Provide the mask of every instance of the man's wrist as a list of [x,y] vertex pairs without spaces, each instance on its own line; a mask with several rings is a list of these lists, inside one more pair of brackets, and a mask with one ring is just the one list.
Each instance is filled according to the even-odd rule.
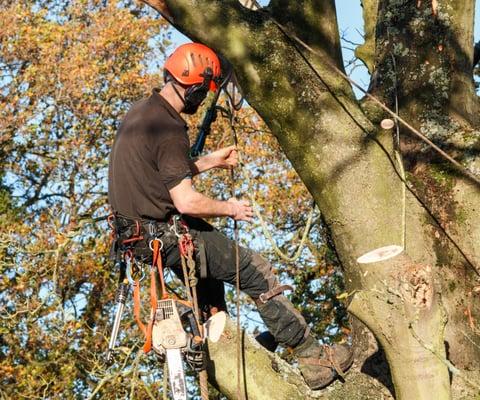
[[214,168],[218,165],[217,164],[215,157],[212,157],[212,153],[211,153],[202,157],[202,162],[205,168],[208,169]]
[[236,213],[236,209],[235,204],[229,201],[226,201],[227,209],[228,216],[232,218],[235,218]]
[[195,174],[201,173],[210,169],[214,167],[212,164],[213,164],[213,159],[212,161],[208,154],[191,160],[193,167],[195,171]]
[[211,153],[204,156],[204,160],[206,168],[207,169],[211,169],[217,167],[217,163],[214,157],[212,157],[212,153]]

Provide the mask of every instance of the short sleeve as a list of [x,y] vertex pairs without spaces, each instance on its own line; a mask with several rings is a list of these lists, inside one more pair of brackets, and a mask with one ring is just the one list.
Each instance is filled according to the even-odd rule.
[[164,134],[158,144],[156,155],[156,162],[160,177],[167,188],[169,190],[179,184],[183,179],[192,177],[189,155],[189,141],[187,135],[182,132],[174,132],[165,134]]

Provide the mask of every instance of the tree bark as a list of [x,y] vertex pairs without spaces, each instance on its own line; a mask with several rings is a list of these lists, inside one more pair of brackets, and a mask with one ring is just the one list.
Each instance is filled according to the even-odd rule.
[[[383,1],[379,10],[376,38],[376,81],[371,90],[393,106],[397,96],[400,115],[412,122],[432,140],[449,152],[474,172],[480,165],[479,152],[480,136],[478,131],[479,101],[475,93],[472,74],[473,56],[473,17],[474,1],[470,0],[459,3],[452,1],[441,2],[436,16],[432,14],[429,2],[419,4],[397,1]],[[401,131],[402,152],[411,178],[409,183],[413,193],[420,198],[430,213],[430,217],[424,228],[424,235],[430,233],[433,239],[432,247],[435,257],[437,281],[441,287],[442,301],[448,317],[445,339],[448,343],[450,360],[460,368],[480,369],[480,356],[477,336],[467,315],[480,315],[479,302],[472,297],[472,291],[478,283],[480,260],[480,213],[480,192],[478,186],[464,178],[436,157],[406,131]]]
[[[480,256],[477,242],[460,230],[453,232],[442,225],[443,206],[435,209],[435,202],[412,187],[404,195],[400,166],[395,158],[392,134],[376,126],[383,113],[355,100],[350,86],[331,66],[342,68],[334,0],[323,1],[273,2],[267,11],[253,11],[242,7],[237,1],[166,0],[174,25],[192,39],[203,42],[226,56],[233,64],[246,98],[270,127],[292,164],[315,199],[332,233],[336,249],[345,268],[346,285],[352,296],[349,311],[366,324],[381,344],[387,356],[398,399],[450,399],[451,395],[447,356],[444,340],[450,337],[449,358],[459,360],[458,356],[465,347],[458,349],[452,333],[469,327],[460,316],[464,310],[443,299],[457,299],[468,290],[473,293]],[[398,7],[414,16],[418,1],[380,1],[375,43],[375,68],[382,74],[372,90],[388,102],[394,94],[392,77],[384,73],[393,69],[392,58],[384,43],[389,43],[396,19],[386,20],[391,7]],[[447,52],[455,56],[455,68],[464,68],[472,58],[466,54],[470,29],[453,39],[446,33],[458,32],[461,25],[467,23],[473,0],[468,0],[463,9],[450,0],[438,15],[451,20],[452,30],[442,30],[437,34],[458,45]],[[477,101],[463,69],[460,76],[452,78],[446,88],[440,87],[449,94],[448,102],[441,102],[464,126],[474,121]],[[466,222],[468,231],[479,237],[478,187],[450,171],[454,183],[445,202],[462,202],[464,212],[473,222]],[[405,88],[400,85],[401,109],[418,124],[418,107],[412,99],[418,99],[426,109],[429,96],[413,91],[423,78],[410,75],[416,64],[411,60],[398,60],[397,80],[405,74]],[[403,248],[402,254],[385,261],[360,265],[356,259],[369,251],[395,244]],[[272,15],[291,33],[305,40],[319,55],[307,52],[286,36],[272,20]],[[459,289],[445,291],[456,268],[460,268],[466,276]],[[470,365],[478,365],[480,354],[474,348],[478,339],[471,328]],[[459,88],[468,98],[462,106],[455,91]],[[446,64],[431,46],[425,52]],[[422,167],[435,159],[427,150]],[[410,172],[417,168],[416,158],[408,164]],[[477,306],[470,305],[470,312],[479,316]],[[478,166],[478,154],[473,156],[473,164]],[[403,41],[414,42],[415,37],[407,37]],[[451,321],[460,326],[451,330]],[[367,13],[372,16],[373,2]],[[423,47],[414,49],[419,54]],[[410,149],[403,152],[408,157]]]

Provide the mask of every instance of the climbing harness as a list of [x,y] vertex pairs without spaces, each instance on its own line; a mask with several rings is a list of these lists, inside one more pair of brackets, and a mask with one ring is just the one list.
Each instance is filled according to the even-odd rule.
[[[196,291],[197,278],[195,272],[195,247],[187,225],[177,214],[167,223],[152,221],[140,221],[113,214],[107,219],[112,231],[112,253],[120,275],[119,286],[117,290],[117,307],[107,354],[107,361],[111,362],[123,312],[130,288],[133,287],[133,309],[134,317],[145,338],[143,350],[146,354],[152,350],[168,363],[168,373],[173,400],[187,400],[187,394],[183,358],[194,371],[199,372],[202,399],[208,399],[208,388],[206,378],[206,354]],[[163,253],[165,242],[178,246],[181,258],[185,281],[187,300],[180,299],[177,295],[168,293],[165,282],[163,266]],[[151,254],[150,277],[150,314],[146,323],[141,320],[141,305],[140,284],[146,277],[143,260],[145,255],[135,254],[135,246],[141,241],[145,241]],[[161,286],[157,287],[157,278]]]

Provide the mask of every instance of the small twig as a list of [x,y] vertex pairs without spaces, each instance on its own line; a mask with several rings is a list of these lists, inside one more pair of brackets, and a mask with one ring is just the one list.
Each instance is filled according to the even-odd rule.
[[156,400],[156,398],[150,390],[145,382],[141,379],[140,378],[140,382],[141,382],[144,389],[147,394],[150,398],[152,400]]
[[480,349],[480,345],[474,342],[470,336],[468,335],[463,331],[462,332],[462,333],[465,337],[468,340],[476,347]]

